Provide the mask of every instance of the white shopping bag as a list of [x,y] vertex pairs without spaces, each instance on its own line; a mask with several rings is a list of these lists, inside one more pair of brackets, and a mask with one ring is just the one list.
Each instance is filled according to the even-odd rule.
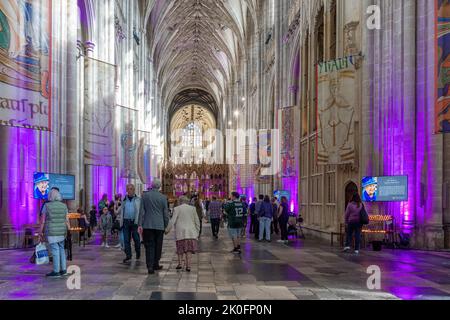
[[36,246],[35,253],[36,251],[36,264],[38,265],[42,265],[49,264],[49,256],[48,251],[45,245],[46,244],[40,243]]

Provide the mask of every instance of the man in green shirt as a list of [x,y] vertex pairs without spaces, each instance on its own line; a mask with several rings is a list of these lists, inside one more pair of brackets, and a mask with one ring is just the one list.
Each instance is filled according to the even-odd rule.
[[236,192],[232,192],[232,201],[228,202],[225,206],[225,211],[227,216],[228,224],[228,228],[229,234],[233,242],[234,248],[233,253],[241,253],[240,240],[241,233],[244,226],[244,220],[245,216],[243,204],[240,200],[240,194]]

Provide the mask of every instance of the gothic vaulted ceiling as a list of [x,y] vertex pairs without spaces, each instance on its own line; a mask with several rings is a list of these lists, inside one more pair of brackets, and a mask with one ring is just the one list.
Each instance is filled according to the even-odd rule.
[[254,0],[155,0],[148,21],[149,38],[152,42],[152,59],[157,72],[159,83],[162,89],[164,105],[169,106],[175,96],[183,90],[195,88],[204,90],[212,94],[219,104],[223,96],[227,86],[236,76],[236,67],[245,53],[244,39],[248,16],[254,17]]

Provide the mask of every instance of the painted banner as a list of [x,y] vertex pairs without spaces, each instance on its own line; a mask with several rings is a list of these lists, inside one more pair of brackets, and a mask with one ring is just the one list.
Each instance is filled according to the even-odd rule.
[[150,185],[152,177],[152,169],[155,165],[154,162],[153,152],[154,148],[151,144],[151,133],[143,131],[138,131],[138,140],[137,163],[137,170],[139,178],[143,184]]
[[85,140],[84,159],[86,165],[117,167],[116,160],[117,156],[115,132],[114,128],[115,118],[115,94],[116,72],[116,66],[111,64],[90,58],[85,58],[85,82],[86,86],[85,95],[85,110],[84,119],[85,125],[84,138]]
[[51,21],[51,0],[1,0],[0,5],[0,126],[18,127],[44,131],[51,131],[51,36],[52,32]]
[[355,160],[354,126],[356,101],[355,90],[356,69],[353,56],[343,58],[321,63],[317,65],[317,115],[318,127],[317,146],[317,160],[319,165],[353,164]]
[[437,31],[436,40],[437,46],[436,50],[437,56],[437,75],[436,88],[437,92],[436,113],[436,133],[450,133],[450,0],[436,0],[437,8]]
[[136,167],[138,143],[137,138],[137,133],[135,124],[137,119],[137,110],[121,106],[117,106],[120,112],[120,154],[119,159],[120,177],[127,179],[136,179],[137,177]]
[[258,164],[254,168],[255,182],[261,184],[270,184],[272,181],[272,175],[266,175],[262,173],[265,171],[270,171],[272,164],[272,134],[271,130],[260,130],[258,133],[258,140],[257,144],[258,156]]
[[281,150],[282,172],[282,177],[291,177],[296,176],[295,159],[295,122],[296,116],[295,111],[295,107],[288,107],[280,110],[281,116],[281,122],[280,126],[281,130]]

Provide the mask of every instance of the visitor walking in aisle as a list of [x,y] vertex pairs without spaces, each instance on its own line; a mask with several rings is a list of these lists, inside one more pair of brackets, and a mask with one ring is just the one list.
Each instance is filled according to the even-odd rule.
[[100,229],[102,233],[102,247],[109,248],[108,239],[108,238],[111,234],[113,223],[112,217],[108,208],[109,207],[104,207],[100,219]]
[[277,236],[280,233],[279,228],[278,217],[278,213],[279,205],[276,197],[275,196],[272,200],[273,212],[275,213],[271,228],[271,234],[273,234],[273,230]]
[[185,258],[185,270],[190,273],[191,269],[191,255],[197,253],[198,249],[198,241],[200,229],[200,222],[195,208],[189,205],[189,199],[184,196],[179,199],[180,206],[179,206],[174,209],[174,214],[166,230],[166,234],[167,236],[174,227],[175,229],[176,248],[178,257],[178,263],[177,270],[183,270],[183,258]]
[[247,197],[241,197],[241,202],[243,206],[243,227],[241,233],[241,237],[244,238],[246,237],[246,231],[248,223],[248,204],[246,198]]
[[212,234],[215,239],[218,239],[219,232],[220,230],[220,226],[222,218],[222,203],[216,199],[218,198],[214,196],[211,201],[209,205],[209,213],[212,230]]
[[169,222],[169,213],[167,197],[160,192],[161,187],[162,185],[160,180],[155,179],[152,184],[152,189],[149,191],[144,193],[142,200],[138,224],[139,228],[139,233],[143,235],[143,239],[146,252],[146,261],[148,272],[149,274],[153,274],[163,268],[160,264],[162,253],[164,234]]
[[123,237],[123,241],[124,249],[126,257],[123,261],[123,263],[127,263],[132,260],[132,255],[131,240],[133,239],[136,256],[136,260],[139,260],[141,256],[141,241],[138,229],[139,217],[141,205],[141,198],[136,195],[135,188],[134,184],[129,184],[126,188],[127,194],[125,198],[118,209],[118,219],[120,226],[121,233]]
[[39,238],[42,243],[46,239],[50,246],[53,257],[53,271],[45,276],[54,278],[67,275],[67,266],[66,253],[64,248],[65,240],[70,225],[68,217],[68,207],[62,202],[63,200],[59,191],[53,189],[50,193],[47,202],[42,209],[42,214]]
[[204,206],[206,219],[208,221],[210,220],[209,213],[209,206],[211,202],[209,198],[207,197],[204,202]]
[[113,214],[111,212],[113,219],[113,226],[112,233],[117,236],[118,236],[118,244],[114,247],[123,251],[125,251],[125,242],[124,238],[123,221],[123,217],[119,216],[124,212],[121,211],[122,207],[122,202],[121,198],[118,197],[122,195],[116,195],[115,197]]
[[78,220],[78,224],[79,228],[81,228],[79,235],[80,239],[79,238],[81,244],[81,239],[83,239],[83,241],[86,241],[86,235],[87,233],[87,238],[90,238],[90,232],[89,221],[86,214],[82,208],[78,208],[77,211],[77,212],[80,216],[80,218]]
[[348,205],[346,209],[345,217],[346,231],[346,241],[345,245],[344,252],[350,252],[353,238],[353,233],[355,237],[355,254],[359,254],[361,238],[361,232],[362,228],[361,219],[361,212],[364,208],[360,195],[356,193],[353,197],[351,201]]
[[243,205],[239,198],[240,198],[240,194],[236,192],[232,192],[232,201],[228,202],[225,206],[225,211],[227,216],[228,224],[228,229],[231,240],[232,239],[234,247],[232,253],[241,253],[240,238],[243,226],[243,211],[244,213]]
[[260,221],[259,212],[264,201],[264,197],[263,195],[259,195],[258,200],[255,205],[256,220],[255,225],[255,239],[258,240],[259,240],[260,234]]
[[98,221],[97,223],[97,212],[95,204],[94,206],[93,204],[91,210],[89,213],[89,218],[91,233],[91,240],[95,237],[95,233],[97,228]]
[[289,220],[289,208],[287,198],[283,196],[281,199],[281,203],[278,209],[277,218],[279,225],[281,233],[281,238],[280,242],[287,244],[288,242],[288,231],[287,227]]
[[263,202],[260,207],[258,214],[260,227],[259,228],[259,242],[263,241],[264,234],[265,235],[265,239],[267,242],[271,242],[271,238],[270,229],[274,214],[273,209],[273,207],[270,200],[270,197],[266,195]]
[[202,229],[204,214],[204,212],[202,203],[198,196],[197,196],[194,201],[194,205],[198,216],[198,218],[200,222],[200,230],[199,235],[200,237],[202,233]]
[[249,207],[250,217],[250,231],[249,229],[250,234],[255,234],[256,232],[257,219],[256,210],[256,206],[257,198],[253,198],[253,200]]

